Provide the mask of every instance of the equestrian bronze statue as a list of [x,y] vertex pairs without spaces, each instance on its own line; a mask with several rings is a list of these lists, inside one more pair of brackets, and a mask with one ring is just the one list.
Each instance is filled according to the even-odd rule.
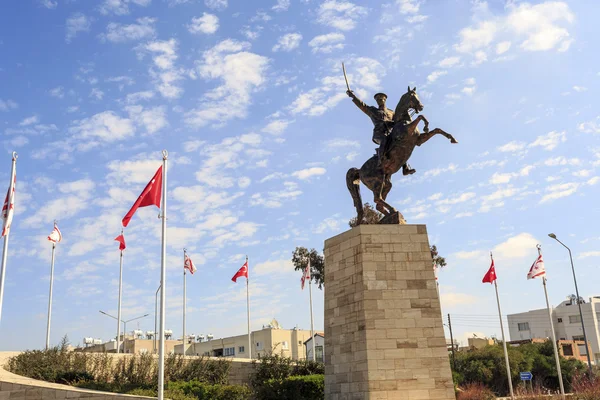
[[[381,93],[374,95],[379,107],[368,106],[356,97],[348,86],[347,94],[360,109],[371,118],[374,125],[373,140],[379,147],[376,154],[364,163],[360,169],[352,168],[348,170],[346,178],[348,190],[352,196],[357,213],[357,220],[359,224],[363,222],[363,205],[360,192],[360,181],[373,192],[376,209],[384,215],[380,223],[405,223],[404,218],[396,209],[386,202],[386,198],[392,188],[391,177],[402,168],[404,175],[412,174],[416,171],[407,164],[415,146],[420,146],[437,134],[443,135],[453,143],[458,143],[453,136],[438,128],[429,131],[429,122],[421,113],[413,122],[410,111],[419,114],[424,108],[416,92],[416,88],[410,89],[401,97],[394,112],[385,107],[386,95]],[[420,133],[417,127],[422,120],[424,124],[424,133]]]

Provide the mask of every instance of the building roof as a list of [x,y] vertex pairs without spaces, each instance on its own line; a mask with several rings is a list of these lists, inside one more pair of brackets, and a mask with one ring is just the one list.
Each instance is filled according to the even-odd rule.
[[316,333],[311,337],[304,342],[304,344],[305,344],[312,340],[314,337],[319,336],[323,338],[324,338],[324,333],[320,333],[318,332]]

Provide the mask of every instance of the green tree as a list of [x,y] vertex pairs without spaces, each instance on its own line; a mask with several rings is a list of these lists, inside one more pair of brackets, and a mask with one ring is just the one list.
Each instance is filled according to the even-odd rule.
[[319,289],[322,289],[324,282],[324,259],[322,255],[317,252],[314,248],[309,250],[305,247],[296,247],[292,256],[292,262],[296,271],[304,271],[310,259],[311,271],[311,280],[318,285]]

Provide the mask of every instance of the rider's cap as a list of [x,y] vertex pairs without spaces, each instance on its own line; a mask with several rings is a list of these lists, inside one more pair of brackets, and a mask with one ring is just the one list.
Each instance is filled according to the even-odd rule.
[[378,93],[374,95],[374,99],[377,99],[379,97],[383,97],[387,99],[387,95],[384,93]]

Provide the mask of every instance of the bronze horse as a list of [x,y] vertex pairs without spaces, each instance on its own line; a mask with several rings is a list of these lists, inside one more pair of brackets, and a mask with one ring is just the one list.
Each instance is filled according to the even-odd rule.
[[[394,208],[385,201],[392,187],[391,178],[409,159],[415,147],[420,146],[437,134],[441,134],[453,143],[458,143],[453,136],[438,128],[428,131],[429,122],[423,115],[419,115],[413,122],[408,111],[412,110],[416,113],[423,111],[423,106],[416,92],[416,88],[411,89],[408,86],[408,91],[401,98],[395,110],[394,119],[394,126],[387,141],[387,145],[380,164],[376,154],[365,162],[360,169],[354,168],[349,169],[346,176],[347,186],[353,199],[357,214],[357,222],[362,224],[363,216],[363,206],[360,191],[360,181],[373,192],[376,209],[387,216],[398,211]],[[424,121],[424,133],[420,134],[417,127],[420,121]]]

